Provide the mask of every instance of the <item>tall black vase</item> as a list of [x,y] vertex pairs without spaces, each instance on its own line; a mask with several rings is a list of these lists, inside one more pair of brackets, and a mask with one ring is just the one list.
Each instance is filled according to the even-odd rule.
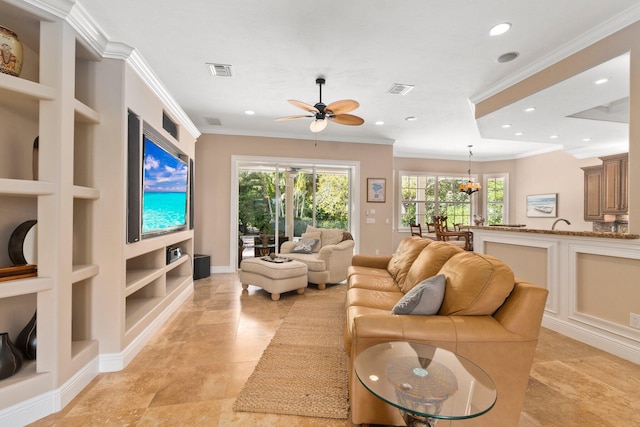
[[0,333],[0,380],[7,378],[15,374],[21,368],[23,361],[22,356],[17,348],[10,339],[8,333]]
[[16,341],[15,345],[21,352],[25,359],[32,360],[36,359],[36,351],[37,339],[36,335],[37,315],[37,311],[28,323],[18,335]]

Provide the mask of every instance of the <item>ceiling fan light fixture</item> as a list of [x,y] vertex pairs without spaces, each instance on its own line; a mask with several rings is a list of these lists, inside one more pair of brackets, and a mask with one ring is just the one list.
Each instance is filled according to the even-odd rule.
[[289,99],[288,102],[298,108],[305,110],[309,114],[305,115],[290,116],[278,118],[274,121],[286,121],[307,118],[314,118],[309,128],[313,132],[319,132],[325,129],[329,120],[341,125],[358,126],[363,124],[364,120],[357,116],[348,113],[358,108],[360,104],[356,101],[351,99],[345,99],[329,103],[328,105],[323,103],[322,98],[322,85],[325,84],[325,79],[320,77],[315,80],[319,87],[319,101],[314,106],[300,101]]
[[328,122],[326,118],[324,119],[316,119],[311,122],[310,126],[310,130],[315,133],[320,132],[326,128],[328,123]]

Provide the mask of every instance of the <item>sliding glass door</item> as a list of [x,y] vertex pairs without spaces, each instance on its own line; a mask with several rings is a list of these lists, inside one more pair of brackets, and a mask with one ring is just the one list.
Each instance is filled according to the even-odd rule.
[[[277,253],[282,242],[289,240],[297,240],[305,231],[308,225],[323,228],[342,228],[351,231],[351,219],[353,215],[353,179],[355,167],[350,165],[334,165],[330,164],[276,161],[254,159],[237,162],[237,218],[239,243],[242,247],[239,253],[239,259],[258,255],[272,250]],[[263,252],[259,251],[259,246],[263,246]]]

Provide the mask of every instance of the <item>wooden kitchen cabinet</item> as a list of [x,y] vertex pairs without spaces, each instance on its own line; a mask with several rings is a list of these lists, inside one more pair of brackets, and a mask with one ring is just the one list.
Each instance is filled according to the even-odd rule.
[[602,212],[606,214],[626,214],[628,210],[628,153],[624,154],[602,157],[603,163],[603,187]]
[[584,221],[601,221],[604,219],[604,215],[602,207],[603,201],[603,168],[602,165],[583,167],[584,175]]
[[628,153],[621,154],[601,157],[602,165],[583,167],[584,175],[584,217],[585,221],[602,221],[605,214],[612,215],[628,214]]

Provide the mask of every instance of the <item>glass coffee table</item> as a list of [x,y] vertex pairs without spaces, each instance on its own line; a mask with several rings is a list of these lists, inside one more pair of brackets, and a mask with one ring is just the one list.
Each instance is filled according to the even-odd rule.
[[358,378],[365,388],[382,400],[399,409],[407,426],[435,426],[438,419],[455,420],[465,419],[479,416],[487,412],[494,406],[497,396],[495,385],[490,377],[482,369],[472,362],[447,350],[428,345],[410,342],[399,341],[378,344],[364,350],[355,358],[355,370]]

